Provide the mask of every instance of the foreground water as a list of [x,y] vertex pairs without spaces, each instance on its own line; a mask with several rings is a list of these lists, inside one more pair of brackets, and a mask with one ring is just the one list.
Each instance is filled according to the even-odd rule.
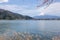
[[13,31],[23,33],[28,33],[35,34],[39,34],[42,38],[42,40],[45,36],[45,39],[43,40],[48,40],[50,39],[46,37],[48,37],[52,38],[53,36],[60,35],[60,21],[56,20],[34,20],[36,21],[32,20],[0,20],[0,34],[4,34],[5,32],[10,31],[10,32]]

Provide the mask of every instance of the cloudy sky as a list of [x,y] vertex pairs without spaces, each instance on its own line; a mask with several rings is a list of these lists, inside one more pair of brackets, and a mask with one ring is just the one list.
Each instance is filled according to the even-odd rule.
[[3,9],[11,11],[17,13],[24,15],[34,16],[39,15],[53,15],[60,16],[60,0],[54,0],[54,1],[50,6],[45,9],[44,10],[45,6],[38,8],[35,7],[39,4],[37,3],[42,3],[37,1],[39,0],[0,0],[0,9]]

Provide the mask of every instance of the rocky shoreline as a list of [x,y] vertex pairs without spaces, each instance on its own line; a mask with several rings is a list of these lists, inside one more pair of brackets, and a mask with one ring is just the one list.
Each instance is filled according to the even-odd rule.
[[[60,40],[59,38],[60,38],[60,36],[56,35],[54,36],[50,34],[49,36],[47,36],[48,34],[47,35],[44,34],[44,35],[41,35],[41,34],[35,34],[33,33],[32,35],[31,33],[26,33],[24,32],[24,33],[21,33],[21,32],[6,32],[6,33],[4,33],[4,34],[0,35],[0,40],[55,40],[56,39],[56,40],[58,39]],[[57,39],[56,39],[57,38]]]

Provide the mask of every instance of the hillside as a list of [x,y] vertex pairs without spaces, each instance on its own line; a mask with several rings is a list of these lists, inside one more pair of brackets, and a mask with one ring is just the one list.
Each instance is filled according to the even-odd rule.
[[19,20],[17,19],[22,20],[29,20],[34,18],[27,16],[26,16],[16,13],[14,13],[10,11],[2,9],[0,9],[0,20]]

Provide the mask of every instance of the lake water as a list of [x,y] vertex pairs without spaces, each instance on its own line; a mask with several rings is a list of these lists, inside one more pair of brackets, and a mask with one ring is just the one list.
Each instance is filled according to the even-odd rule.
[[3,33],[9,30],[13,31],[22,32],[28,32],[33,33],[46,32],[60,32],[60,21],[58,20],[0,20],[0,33]]
[[[14,39],[12,40],[18,40],[18,38],[22,40],[26,40],[24,39],[28,40],[52,40],[56,37],[58,37],[59,40],[60,40],[60,20],[0,20],[0,40],[1,40],[1,38],[2,36],[2,39],[7,40],[9,39],[10,40]],[[30,38],[31,38],[32,39],[30,39]]]

